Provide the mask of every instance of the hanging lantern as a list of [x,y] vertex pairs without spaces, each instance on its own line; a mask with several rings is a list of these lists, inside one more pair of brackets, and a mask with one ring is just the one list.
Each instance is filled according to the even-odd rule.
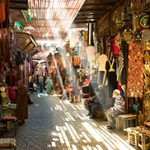
[[132,39],[133,35],[132,31],[130,30],[125,30],[123,34],[124,40],[128,42]]
[[0,0],[0,23],[2,23],[5,19],[5,4],[4,0]]

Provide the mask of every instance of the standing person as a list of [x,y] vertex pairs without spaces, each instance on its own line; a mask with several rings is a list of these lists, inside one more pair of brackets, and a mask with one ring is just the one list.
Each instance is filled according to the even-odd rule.
[[40,91],[38,92],[42,93],[43,91],[43,76],[41,74],[39,77],[39,87]]
[[37,84],[34,82],[33,85],[33,91],[36,92],[38,88]]
[[46,89],[46,81],[47,77],[45,76],[43,76],[43,89]]
[[47,94],[51,94],[52,89],[52,85],[51,81],[49,77],[48,76],[45,82],[45,85],[47,93]]
[[112,129],[115,125],[115,117],[117,116],[125,113],[125,102],[124,98],[120,95],[120,91],[117,89],[116,88],[113,92],[113,98],[115,99],[114,106],[110,108],[107,112],[106,116],[107,116],[108,123],[107,127],[108,129]]
[[31,92],[32,94],[33,90],[33,79],[31,75],[29,77],[29,89]]
[[18,87],[16,97],[17,97],[16,100],[17,105],[16,112],[16,116],[18,120],[18,124],[19,122],[20,124],[25,123],[25,119],[29,118],[28,117],[28,97],[27,88],[23,85],[23,81],[21,80],[19,80],[18,83]]

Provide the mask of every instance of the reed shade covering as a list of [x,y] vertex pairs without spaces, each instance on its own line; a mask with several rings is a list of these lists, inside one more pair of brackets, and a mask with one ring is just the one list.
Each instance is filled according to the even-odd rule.
[[0,0],[0,23],[2,23],[5,19],[5,4],[4,0]]
[[29,8],[28,12],[29,12],[31,17],[31,21],[27,22],[28,26],[33,26],[36,31],[36,33],[33,32],[35,31],[30,31],[34,33],[35,38],[40,36],[41,37],[45,37],[57,39],[56,38],[64,37],[62,35],[67,32],[75,18],[83,4],[85,0],[29,0],[28,3]]

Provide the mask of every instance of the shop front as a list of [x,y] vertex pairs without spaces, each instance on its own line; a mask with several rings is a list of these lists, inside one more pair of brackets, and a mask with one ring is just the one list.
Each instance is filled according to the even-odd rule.
[[[111,13],[106,14],[103,18],[98,21],[98,34],[99,40],[101,44],[99,48],[100,52],[101,61],[106,69],[104,73],[99,73],[100,79],[102,76],[102,82],[107,88],[108,97],[110,98],[112,95],[112,91],[117,88],[121,91],[123,97],[125,97],[126,103],[126,114],[135,114],[135,124],[127,124],[126,128],[133,125],[138,127],[148,125],[150,121],[149,114],[150,103],[149,102],[150,98],[149,91],[150,90],[149,83],[150,78],[149,73],[150,67],[149,69],[150,61],[149,63],[150,53],[149,43],[150,41],[150,21],[149,23],[150,18],[149,14],[150,10],[148,6],[150,5],[149,1],[140,1],[128,1],[125,3],[116,7],[116,9]],[[146,138],[149,138],[149,132],[146,127],[142,129],[139,129],[139,134],[144,134],[140,131],[144,129],[147,135]],[[104,55],[107,58],[104,64],[103,62]],[[144,137],[139,137],[144,141]],[[124,116],[123,120],[128,119]],[[148,146],[147,144],[143,146]]]

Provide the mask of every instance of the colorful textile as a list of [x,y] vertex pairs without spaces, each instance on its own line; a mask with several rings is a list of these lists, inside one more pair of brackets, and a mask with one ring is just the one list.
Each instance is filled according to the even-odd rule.
[[95,53],[96,51],[94,47],[92,46],[88,46],[86,49],[88,60],[93,61],[95,60]]
[[79,66],[80,65],[80,61],[79,56],[76,56],[76,54],[73,58],[73,65],[75,66]]
[[127,85],[127,97],[138,97],[142,98],[143,96],[143,71],[144,67],[142,55],[142,50],[141,45],[142,44],[138,43],[132,41],[129,43],[129,47],[128,64],[128,68]]
[[119,37],[119,35],[117,35],[113,38],[115,39],[112,39],[111,44],[113,52],[114,55],[118,55],[120,51],[120,49],[118,43],[117,44]]
[[16,97],[14,89],[12,87],[8,86],[7,88],[10,101],[11,100],[16,100]]

